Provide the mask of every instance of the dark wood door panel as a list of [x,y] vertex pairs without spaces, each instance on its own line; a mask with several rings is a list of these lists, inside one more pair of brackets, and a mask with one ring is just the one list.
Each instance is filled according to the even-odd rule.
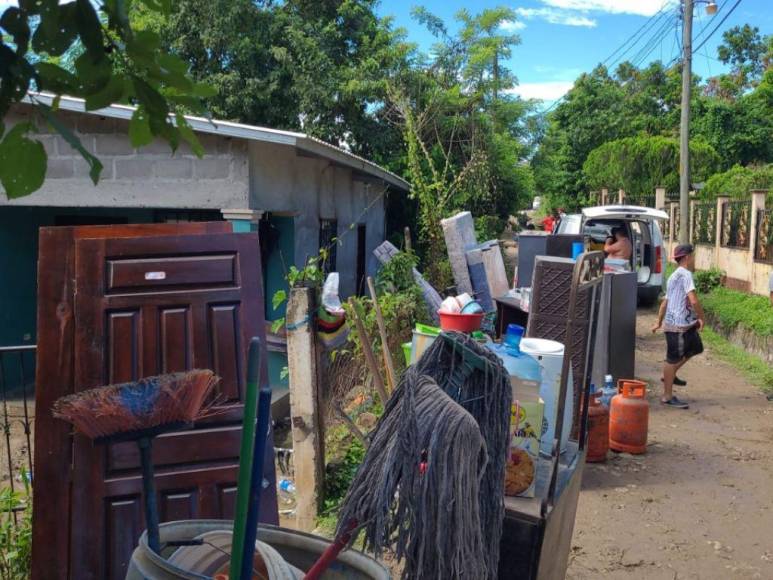
[[[264,334],[259,253],[256,234],[217,235],[201,236],[170,236],[162,238],[84,239],[75,241],[75,389],[190,368],[209,368],[220,376],[213,415],[186,431],[159,437],[153,445],[162,518],[195,517],[224,517],[232,512],[232,497],[238,462],[247,347],[251,336]],[[93,521],[105,522],[101,535],[99,526],[72,529],[71,578],[122,578],[130,537],[139,533],[131,526],[121,532],[107,520],[130,511],[143,529],[142,506],[134,500],[142,492],[137,450],[130,443],[98,448],[76,436],[74,460],[72,513],[89,514]],[[265,475],[270,483],[263,508],[268,521],[276,521],[273,463]]]
[[70,550],[71,520],[75,515],[70,502],[73,443],[68,424],[54,418],[49,411],[55,400],[74,391],[74,315],[75,240],[90,238],[128,238],[140,236],[173,236],[197,234],[223,234],[232,232],[230,222],[211,222],[41,228],[39,232],[37,339],[36,386],[36,405],[35,454],[33,483],[35,499],[33,507],[32,580],[67,580],[70,576]]

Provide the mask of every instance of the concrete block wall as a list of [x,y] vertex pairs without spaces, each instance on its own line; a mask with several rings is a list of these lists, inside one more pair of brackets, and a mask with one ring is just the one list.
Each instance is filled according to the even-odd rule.
[[41,189],[29,196],[10,202],[0,196],[0,205],[101,207],[145,207],[217,209],[249,207],[249,160],[246,141],[202,133],[197,134],[206,152],[202,158],[196,157],[184,142],[173,155],[168,143],[158,140],[138,150],[132,148],[128,135],[128,121],[87,114],[62,111],[57,113],[58,118],[79,136],[85,149],[98,157],[104,167],[97,188],[90,181],[88,163],[60,136],[52,132],[42,119],[34,119],[30,105],[18,105],[6,120],[6,126],[21,120],[33,120],[40,131],[36,138],[42,142],[48,155],[48,166],[46,181]]
[[386,192],[384,185],[366,182],[354,175],[351,169],[334,165],[328,160],[297,154],[293,147],[252,141],[249,145],[250,157],[250,182],[251,194],[250,207],[257,210],[293,216],[295,227],[295,265],[301,267],[306,258],[317,256],[319,249],[319,219],[337,220],[339,241],[336,268],[340,274],[340,294],[345,297],[356,291],[357,228],[349,229],[351,224],[364,224],[366,228],[366,272],[373,276],[378,268],[378,262],[371,252],[384,240],[384,199]]

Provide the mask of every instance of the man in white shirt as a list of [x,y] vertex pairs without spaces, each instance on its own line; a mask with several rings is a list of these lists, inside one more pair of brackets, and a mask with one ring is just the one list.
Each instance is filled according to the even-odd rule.
[[[677,245],[674,251],[674,259],[679,266],[668,280],[665,300],[662,301],[658,315],[658,321],[651,331],[656,332],[663,324],[665,317],[665,332],[667,344],[667,354],[663,372],[664,392],[660,403],[674,408],[687,409],[689,405],[672,394],[677,372],[690,358],[703,352],[703,345],[699,333],[704,327],[704,313],[696,292],[692,275],[695,263],[693,246],[689,244]],[[678,383],[686,384],[683,380]]]

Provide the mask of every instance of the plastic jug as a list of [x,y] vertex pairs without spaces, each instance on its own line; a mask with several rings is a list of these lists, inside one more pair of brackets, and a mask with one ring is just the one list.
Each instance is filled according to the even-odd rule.
[[601,393],[600,401],[606,408],[610,407],[611,400],[614,396],[618,394],[618,388],[614,385],[613,376],[609,374],[605,375],[605,381]]
[[634,454],[641,454],[646,452],[648,429],[648,418],[649,406],[646,397],[646,383],[635,380],[622,379],[619,381],[620,387],[620,394],[613,396],[610,408],[609,431],[609,445],[612,450]]
[[542,378],[542,372],[539,363],[532,357],[522,351],[520,347],[525,329],[521,326],[509,323],[502,344],[488,343],[487,345],[502,361],[503,365],[510,376],[513,387],[513,399],[525,398],[531,400],[537,399]]
[[[534,338],[526,338],[521,341],[521,350],[535,358],[538,362],[542,371],[542,379],[540,389],[540,396],[545,402],[544,416],[543,435],[540,446],[541,453],[546,456],[551,456],[558,409],[558,399],[560,391],[560,382],[564,351],[564,345],[556,341]],[[568,378],[565,401],[563,425],[560,447],[561,452],[565,452],[571,430],[574,414],[574,392],[571,371]]]

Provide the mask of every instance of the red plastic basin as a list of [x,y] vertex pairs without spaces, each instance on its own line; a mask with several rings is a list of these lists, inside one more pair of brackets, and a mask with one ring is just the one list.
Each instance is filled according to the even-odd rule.
[[479,330],[485,313],[472,313],[468,314],[452,313],[438,311],[440,318],[440,325],[442,330],[449,331],[471,332]]

